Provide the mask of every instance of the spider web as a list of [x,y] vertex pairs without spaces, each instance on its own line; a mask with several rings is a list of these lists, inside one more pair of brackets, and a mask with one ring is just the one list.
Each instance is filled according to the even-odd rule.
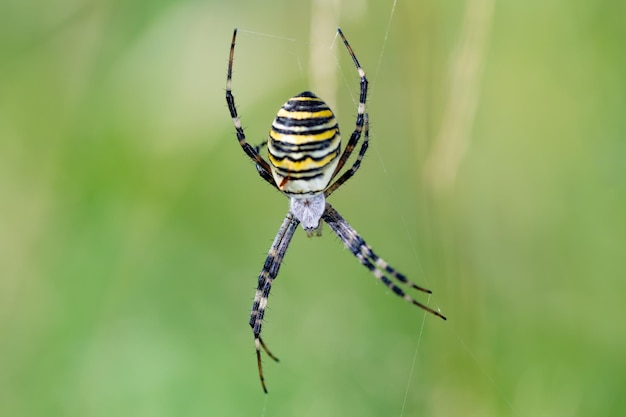
[[[337,83],[336,76],[326,73],[316,75],[315,70],[319,68],[338,68],[341,77],[342,87],[349,91],[355,108],[358,106],[358,93],[355,89],[348,74],[353,71],[352,63],[346,69],[338,58],[337,54],[328,54],[328,49],[334,49],[339,43],[337,34],[330,43],[322,46],[322,53],[315,53],[316,43],[308,44],[312,48],[310,62],[315,63],[315,68],[311,68],[313,90],[322,92],[331,108],[337,109],[335,103],[336,87]],[[329,2],[325,0],[313,1],[311,29],[311,39],[315,39],[325,35],[320,28],[334,30],[339,26],[339,7],[341,2]],[[497,394],[507,406],[513,415],[517,414],[508,396],[499,389],[497,381],[489,372],[453,323],[442,323],[454,336],[461,348],[485,380],[494,387]],[[400,222],[406,233],[405,238],[409,244],[419,271],[419,276],[423,277],[426,287],[430,288],[422,262],[406,219],[400,208],[400,200],[395,187],[389,186],[389,198],[395,210],[395,216]],[[418,362],[419,353],[423,338],[425,326],[428,315],[425,311],[422,318],[419,332],[415,342],[415,346],[400,407],[399,417],[404,417],[407,412],[406,408]],[[370,90],[369,99],[374,99],[377,83],[385,55],[385,51],[392,29],[398,1],[394,0],[391,5],[376,66],[370,73]],[[371,147],[385,176],[390,175],[385,159],[379,151],[374,140]],[[279,41],[297,42],[297,39],[277,35],[242,30],[256,36],[275,38]],[[491,7],[494,0],[470,0],[470,3],[483,2],[482,7]],[[266,395],[260,416],[264,417],[267,413],[268,399]],[[305,72],[301,64],[300,52],[294,52],[297,58],[300,71]],[[329,55],[335,58],[334,66],[328,60]],[[429,294],[426,305],[430,305],[431,298]],[[324,7],[332,3],[333,7]],[[316,28],[320,33],[314,33]],[[335,11],[334,15],[328,11]],[[439,305],[434,308],[439,310]],[[473,7],[468,4],[468,8]],[[316,18],[320,19],[317,23]]]
[[[400,411],[400,417],[404,416],[407,402],[412,384],[414,371],[416,367],[418,355],[422,340],[427,314],[425,311],[421,321],[420,330],[416,342],[413,356]],[[394,0],[390,12],[381,49],[375,70],[372,85],[373,89],[377,82],[379,73],[392,25],[397,4],[397,0]],[[396,216],[400,219],[406,233],[406,237],[410,244],[411,249],[415,257],[417,264],[422,276],[427,277],[424,273],[422,263],[418,252],[409,230],[407,223],[402,213],[396,208]],[[377,147],[373,147],[384,174],[389,175],[383,159]],[[395,202],[399,201],[394,187],[390,187],[392,197]],[[430,305],[431,296],[429,294],[426,305]],[[394,204],[393,207],[399,207],[398,204]]]
[[[459,344],[490,385],[494,387],[497,394],[505,403],[513,415],[518,415],[508,396],[499,389],[496,381],[479,360],[456,327],[452,324],[449,330],[453,332]],[[396,212],[396,218],[399,219],[406,233],[406,238],[416,261],[418,270],[426,283],[426,287],[430,288],[418,251],[405,218],[400,209],[400,200],[395,187],[389,186],[390,196]],[[400,410],[400,417],[405,416],[406,407],[412,384],[424,332],[425,325],[428,315],[425,311],[422,317],[420,329],[417,338]],[[388,42],[398,1],[394,0],[391,6],[377,63],[370,80],[370,98],[374,96],[378,78],[385,53],[385,48]],[[491,20],[490,12],[492,13],[494,0],[476,0],[468,2],[467,9],[471,19],[472,10],[482,9],[487,21],[483,30],[488,30]],[[384,175],[389,175],[384,159],[374,141],[372,146]],[[449,177],[454,175],[459,163],[458,159],[448,166],[449,170],[454,172]],[[341,69],[343,81],[349,91],[352,91],[343,70]],[[358,104],[358,100],[353,91],[352,98],[355,108]],[[456,146],[466,148],[469,144],[463,143]],[[429,295],[426,304],[430,306],[431,295]],[[486,39],[480,39],[481,42],[486,43]],[[341,65],[337,59],[337,65],[341,68]],[[447,161],[438,161],[445,165]],[[466,103],[466,108],[472,105]],[[440,311],[439,306],[435,308]],[[485,45],[478,45],[478,48]],[[467,125],[464,130],[468,130]]]

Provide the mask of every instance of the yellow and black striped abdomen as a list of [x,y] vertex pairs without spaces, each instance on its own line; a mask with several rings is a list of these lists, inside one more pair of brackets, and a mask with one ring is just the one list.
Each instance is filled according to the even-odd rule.
[[268,156],[273,176],[276,183],[281,190],[290,196],[306,198],[324,191],[330,181],[339,159],[341,140],[337,121],[333,113],[326,103],[312,93],[307,91],[292,98],[282,106],[272,124],[268,141]]

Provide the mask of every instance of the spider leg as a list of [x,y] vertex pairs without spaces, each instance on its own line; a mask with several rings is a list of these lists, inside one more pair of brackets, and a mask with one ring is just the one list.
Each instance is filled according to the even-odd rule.
[[237,29],[235,29],[233,33],[231,44],[228,67],[226,89],[226,101],[234,125],[236,130],[236,135],[240,145],[249,158],[255,162],[256,168],[260,176],[275,188],[277,188],[268,163],[259,155],[258,150],[251,146],[247,141],[236,109],[235,100],[231,90],[232,78],[232,70]]
[[254,146],[254,149],[258,154],[262,148],[267,146],[267,141],[265,141],[256,146]]
[[249,323],[253,330],[259,375],[264,392],[267,393],[267,390],[263,374],[261,358],[261,348],[266,352],[268,356],[278,362],[277,357],[271,353],[264,342],[261,337],[261,332],[263,320],[272,284],[278,273],[285,254],[299,221],[289,212],[281,225],[269,251],[263,268],[259,275],[257,288],[253,304]]
[[437,311],[417,301],[406,293],[389,279],[388,275],[392,277],[397,281],[410,287],[430,294],[431,291],[417,285],[410,281],[402,274],[397,271],[376,255],[371,248],[362,238],[332,206],[327,203],[322,218],[337,235],[341,239],[344,244],[375,277],[381,281],[393,292],[408,302],[417,306],[428,312],[446,320],[446,317]]
[[331,194],[353,176],[359,168],[362,160],[368,148],[369,142],[369,120],[367,112],[364,117],[364,138],[357,158],[350,169],[345,172],[330,186],[326,189],[324,193],[326,198]]
[[[360,77],[360,87],[359,102],[355,129],[352,133],[340,158],[331,178],[333,178],[338,174],[345,164],[356,146],[361,135],[364,124],[366,100],[367,98],[368,82],[366,75],[351,47],[340,28],[338,32],[352,59]],[[349,175],[344,181],[350,178]]]

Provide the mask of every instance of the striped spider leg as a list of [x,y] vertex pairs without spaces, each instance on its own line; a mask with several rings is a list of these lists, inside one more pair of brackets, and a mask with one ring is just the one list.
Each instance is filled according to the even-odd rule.
[[[249,321],[253,331],[259,376],[263,390],[267,392],[262,366],[261,349],[272,359],[279,361],[268,349],[261,336],[263,320],[272,284],[278,273],[284,257],[297,226],[301,223],[308,236],[321,235],[321,225],[324,220],[346,246],[373,275],[397,295],[425,310],[444,319],[443,315],[412,298],[401,289],[397,283],[427,293],[431,291],[414,284],[376,255],[355,230],[326,202],[326,198],[339,188],[356,173],[368,148],[369,140],[369,118],[365,112],[368,84],[366,76],[344,34],[338,29],[339,34],[356,68],[360,78],[359,102],[355,126],[343,152],[341,152],[341,139],[337,121],[332,111],[325,102],[309,91],[305,91],[289,99],[279,110],[271,126],[267,143],[268,161],[259,155],[262,146],[253,147],[248,144],[236,109],[235,100],[231,89],[234,52],[237,31],[235,28],[231,42],[226,87],[226,102],[235,128],[238,141],[246,155],[253,161],[260,176],[289,199],[290,208],[274,240],[260,274]],[[358,155],[350,168],[337,177],[358,144],[363,132],[363,139]]]
[[231,44],[227,74],[226,97],[227,105],[236,131],[236,135],[240,145],[248,157],[254,161],[259,175],[271,185],[276,187],[270,171],[270,168],[267,162],[259,155],[258,150],[247,143],[244,131],[236,109],[235,100],[231,90],[232,78],[232,68],[237,30],[236,28],[233,33]]
[[269,357],[278,362],[278,358],[271,353],[261,337],[261,329],[269,295],[274,278],[277,276],[283,259],[293,235],[299,222],[290,212],[288,212],[275,238],[269,251],[263,268],[258,278],[258,285],[253,304],[249,323],[253,330],[259,375],[264,392],[267,393],[267,390],[263,374],[261,358],[261,347],[266,352]]
[[322,218],[337,235],[341,239],[344,244],[365,267],[369,269],[374,276],[389,288],[392,292],[401,297],[410,303],[415,305],[445,320],[447,318],[437,311],[417,301],[405,292],[387,277],[390,276],[398,282],[416,290],[430,294],[432,291],[417,285],[407,279],[404,275],[397,271],[381,258],[376,255],[372,249],[363,239],[331,205],[327,203]]

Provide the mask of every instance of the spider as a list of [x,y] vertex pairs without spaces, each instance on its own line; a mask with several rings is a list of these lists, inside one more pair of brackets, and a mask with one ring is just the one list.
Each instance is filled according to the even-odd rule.
[[[240,146],[250,159],[254,161],[258,174],[273,187],[289,198],[290,208],[277,233],[258,278],[258,283],[252,307],[249,323],[253,331],[259,376],[263,391],[267,393],[261,358],[261,348],[273,360],[278,361],[277,357],[269,350],[261,337],[261,330],[271,288],[297,226],[301,224],[308,236],[321,235],[322,222],[326,222],[357,259],[379,280],[398,296],[432,314],[446,320],[442,314],[417,301],[398,286],[402,284],[419,291],[430,294],[430,290],[416,285],[378,256],[364,240],[325,199],[356,173],[368,148],[369,134],[369,118],[365,111],[368,85],[365,73],[341,29],[337,30],[355,66],[360,78],[360,89],[358,110],[355,127],[342,154],[339,127],[332,111],[325,102],[309,91],[305,91],[289,99],[279,110],[271,126],[267,142],[268,162],[259,153],[260,147],[254,147],[247,143],[231,90],[233,61],[237,32],[235,28],[231,41],[226,88],[226,100]],[[337,177],[358,144],[363,131],[364,137],[358,155],[350,168]]]

